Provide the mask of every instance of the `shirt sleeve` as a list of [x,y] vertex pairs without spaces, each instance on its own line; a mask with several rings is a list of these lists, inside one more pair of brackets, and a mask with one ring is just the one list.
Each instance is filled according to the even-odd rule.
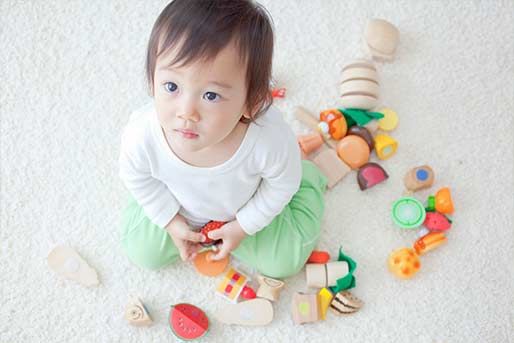
[[264,156],[255,156],[258,158],[264,158],[265,163],[262,172],[262,180],[257,190],[252,197],[236,214],[236,218],[243,229],[247,234],[252,235],[261,230],[273,220],[284,208],[290,201],[294,194],[298,191],[301,180],[302,169],[301,166],[301,156],[298,144],[295,136],[289,126],[285,125],[285,132],[281,132],[266,145],[270,147]]
[[142,206],[146,214],[153,223],[163,228],[171,221],[178,212],[180,208],[180,204],[165,184],[152,176],[150,164],[144,145],[143,139],[133,132],[134,130],[125,129],[122,135],[119,162],[119,175],[124,184],[138,203]]

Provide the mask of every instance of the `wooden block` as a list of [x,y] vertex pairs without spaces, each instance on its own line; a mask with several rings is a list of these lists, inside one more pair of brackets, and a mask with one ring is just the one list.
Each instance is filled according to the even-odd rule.
[[87,286],[97,286],[99,283],[97,272],[87,264],[87,263],[76,251],[69,247],[65,246],[57,246],[52,250],[48,256],[48,263],[51,269],[61,276]]
[[225,306],[221,310],[216,313],[215,317],[224,324],[233,324],[251,326],[260,326],[269,324],[273,318],[273,308],[271,303],[269,300],[260,298],[250,300]]
[[219,284],[216,290],[218,295],[222,295],[226,299],[234,303],[236,303],[238,299],[239,295],[242,291],[247,282],[247,277],[233,268],[230,269]]
[[317,156],[313,158],[312,162],[317,166],[328,179],[328,187],[331,188],[336,184],[345,176],[351,171],[350,167],[342,161],[340,159],[335,151],[331,149],[327,149],[320,152]]
[[348,263],[344,261],[337,261],[333,262],[330,262],[326,264],[306,264],[306,275],[307,283],[308,287],[317,288],[329,287],[337,285],[337,280],[343,277],[348,274],[349,270]]
[[318,294],[318,296],[320,303],[320,311],[321,319],[324,320],[326,319],[326,314],[331,302],[333,298],[333,295],[331,291],[326,288],[322,288]]
[[319,298],[318,294],[294,293],[292,301],[292,311],[293,319],[296,324],[300,324],[310,322],[318,321],[320,318],[320,305]]
[[130,302],[127,306],[125,310],[125,318],[129,323],[130,325],[137,326],[147,326],[152,325],[153,321],[148,312],[146,308],[139,298],[132,298]]
[[414,192],[423,189],[431,187],[434,181],[435,174],[430,166],[426,165],[421,165],[423,166],[416,167],[412,169],[405,175],[404,180],[404,184],[407,189]]
[[360,299],[354,296],[348,291],[341,291],[335,295],[333,299],[330,304],[330,307],[333,312],[338,315],[350,314],[355,312],[359,310],[364,304]]
[[257,278],[260,285],[257,292],[257,297],[264,298],[273,301],[277,301],[279,297],[280,292],[285,285],[286,284],[282,281],[270,278],[259,274]]

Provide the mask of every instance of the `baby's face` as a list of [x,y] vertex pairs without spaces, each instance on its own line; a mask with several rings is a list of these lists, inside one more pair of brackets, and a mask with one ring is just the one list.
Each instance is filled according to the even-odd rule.
[[240,62],[238,51],[234,44],[228,44],[214,59],[207,62],[199,60],[182,67],[171,66],[167,67],[177,51],[172,51],[157,58],[154,80],[154,95],[157,114],[160,123],[170,141],[183,152],[195,152],[222,142],[234,130],[242,115],[248,116],[245,106],[246,94],[246,66]]

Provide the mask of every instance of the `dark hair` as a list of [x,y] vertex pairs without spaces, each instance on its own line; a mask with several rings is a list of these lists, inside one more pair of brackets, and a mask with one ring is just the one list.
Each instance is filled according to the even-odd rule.
[[147,50],[146,67],[146,77],[152,95],[157,57],[176,47],[180,41],[179,52],[171,64],[182,66],[197,60],[208,60],[213,58],[233,39],[239,49],[242,63],[246,63],[246,83],[247,87],[246,106],[250,110],[251,121],[243,117],[240,121],[247,122],[252,121],[267,110],[272,103],[272,97],[270,91],[270,85],[272,69],[273,39],[272,21],[267,11],[260,5],[250,0],[175,0],[164,8],[154,24],[150,37]]

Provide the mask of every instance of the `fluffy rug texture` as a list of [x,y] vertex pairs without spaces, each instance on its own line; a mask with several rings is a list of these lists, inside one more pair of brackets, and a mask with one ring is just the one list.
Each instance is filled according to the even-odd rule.
[[[153,23],[167,1],[104,0],[78,1],[0,1],[1,219],[0,244],[0,342],[159,342],[175,340],[166,321],[171,304],[188,301],[204,309],[212,320],[205,342],[513,342],[513,213],[514,3],[510,1],[306,1],[262,1],[274,18],[276,33],[274,76],[279,86],[287,87],[286,98],[275,102],[296,133],[308,132],[293,116],[293,107],[301,104],[314,112],[338,106],[338,86],[341,67],[352,59],[364,56],[361,45],[366,20],[380,16],[398,26],[401,36],[396,59],[390,64],[377,64],[381,82],[380,104],[397,110],[400,126],[390,134],[400,143],[397,155],[381,163],[391,177],[384,183],[363,193],[359,190],[354,172],[326,194],[326,208],[319,247],[336,256],[339,246],[358,263],[354,293],[366,303],[360,312],[343,318],[330,313],[326,321],[298,326],[290,318],[292,293],[307,290],[304,271],[288,279],[279,301],[274,304],[275,318],[265,329],[224,325],[211,315],[226,302],[213,293],[218,280],[199,276],[190,264],[179,263],[159,271],[140,270],[125,257],[120,246],[119,221],[128,193],[117,176],[120,133],[132,110],[148,102],[143,70],[146,44]],[[394,226],[389,215],[392,202],[403,194],[403,176],[411,167],[428,163],[436,172],[435,186],[416,195],[421,201],[444,185],[451,187],[456,209],[447,244],[421,258],[422,269],[413,280],[400,281],[387,271],[386,259],[394,249],[413,245],[417,231],[402,231]],[[58,277],[47,265],[48,252],[58,243],[74,247],[99,273],[101,284],[96,288],[87,288]],[[142,297],[156,323],[148,328],[133,328],[126,323],[122,315],[130,294]]]

